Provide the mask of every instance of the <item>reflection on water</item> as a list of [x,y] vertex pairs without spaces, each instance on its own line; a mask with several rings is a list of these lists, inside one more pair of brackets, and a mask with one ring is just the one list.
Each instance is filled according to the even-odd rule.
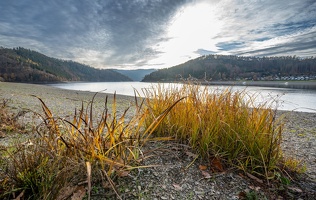
[[[277,105],[273,104],[278,107],[279,110],[291,110],[307,112],[316,112],[316,91],[314,90],[291,89],[285,88],[256,87],[254,86],[233,86],[233,91],[241,90],[245,90],[251,95],[256,95],[256,104],[262,104],[266,102],[270,102],[274,100],[274,99],[278,99]],[[72,82],[70,83],[54,84],[50,84],[50,86],[66,89],[72,90],[76,90],[96,92],[103,92],[112,94],[115,92],[123,95],[134,96],[134,88],[142,95],[142,88],[149,88],[157,83],[130,82],[90,82],[86,83],[82,82]],[[227,88],[229,86],[207,86],[212,90],[222,90]]]
[[258,93],[258,95],[257,102],[259,99],[262,103],[265,102],[270,102],[276,99],[277,100],[277,106],[279,110],[290,110],[308,112],[316,112],[316,91],[314,90],[291,89],[279,88],[257,87],[248,87],[247,90]]

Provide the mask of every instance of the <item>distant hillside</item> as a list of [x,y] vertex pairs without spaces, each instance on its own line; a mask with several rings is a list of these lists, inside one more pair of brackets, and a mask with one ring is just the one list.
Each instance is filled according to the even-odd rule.
[[134,81],[141,81],[145,76],[146,75],[147,75],[157,70],[154,69],[138,69],[134,70],[114,70],[130,78]]
[[261,58],[255,57],[242,57],[236,56],[214,55],[207,55],[209,56],[204,56],[194,59],[182,64],[166,69],[162,69],[145,76],[146,77],[142,80],[146,82],[168,81],[191,80],[213,81],[224,80],[222,81],[233,80],[301,80],[315,79],[316,71],[316,58],[314,57],[302,59],[294,56],[272,57],[265,57]]
[[129,78],[119,73],[112,70],[103,70],[97,69],[75,62],[71,61],[67,61],[49,57],[35,51],[30,50],[19,47],[19,48],[10,49],[6,48],[0,48],[0,80],[14,82],[50,82],[73,81],[132,81]]

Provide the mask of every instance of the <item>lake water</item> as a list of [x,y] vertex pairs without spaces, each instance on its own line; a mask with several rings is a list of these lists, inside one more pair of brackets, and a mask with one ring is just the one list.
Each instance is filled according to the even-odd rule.
[[[316,90],[311,90],[297,89],[266,87],[244,86],[233,86],[232,89],[235,90],[247,90],[251,95],[253,92],[257,96],[256,100],[259,104],[267,101],[269,102],[273,99],[278,98],[279,100],[277,106],[279,110],[290,110],[308,112],[312,112],[316,113]],[[122,95],[134,96],[134,88],[142,95],[142,88],[149,88],[157,83],[131,82],[72,82],[70,83],[48,84],[54,87],[72,90],[86,91],[95,92],[101,92],[113,94],[115,92]],[[224,89],[230,86],[207,86],[212,90]]]

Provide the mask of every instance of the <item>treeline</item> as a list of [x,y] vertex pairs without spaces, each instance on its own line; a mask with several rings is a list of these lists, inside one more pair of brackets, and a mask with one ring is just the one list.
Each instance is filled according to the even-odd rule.
[[40,83],[47,82],[78,81],[132,81],[129,78],[113,70],[106,69],[102,70],[93,68],[76,62],[63,60],[49,57],[35,51],[34,51],[20,47],[11,49],[5,48],[0,48],[0,80],[4,81],[13,82],[36,82]]
[[192,79],[195,80],[214,81],[221,80],[280,80],[285,77],[302,77],[308,79],[308,77],[315,77],[316,73],[316,58],[312,57],[303,59],[295,56],[267,57],[247,57],[224,55],[207,55],[170,68],[162,69],[145,76],[146,77],[142,80],[147,82],[168,81],[176,81]]

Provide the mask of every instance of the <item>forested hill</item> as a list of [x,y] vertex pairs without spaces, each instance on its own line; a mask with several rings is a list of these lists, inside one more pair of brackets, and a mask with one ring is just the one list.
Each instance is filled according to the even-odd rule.
[[71,61],[67,61],[49,57],[35,51],[19,47],[14,49],[2,48],[0,46],[0,80],[4,81],[17,82],[35,82],[39,83],[48,82],[75,81],[132,81],[129,78],[113,70],[109,70],[107,69],[103,70],[97,69],[75,62]]
[[170,68],[162,69],[145,76],[143,81],[148,82],[166,81],[195,80],[209,81],[224,80],[222,81],[229,80],[304,80],[315,79],[316,71],[316,58],[314,57],[302,59],[294,56],[272,57],[245,57],[222,55],[207,55]]

